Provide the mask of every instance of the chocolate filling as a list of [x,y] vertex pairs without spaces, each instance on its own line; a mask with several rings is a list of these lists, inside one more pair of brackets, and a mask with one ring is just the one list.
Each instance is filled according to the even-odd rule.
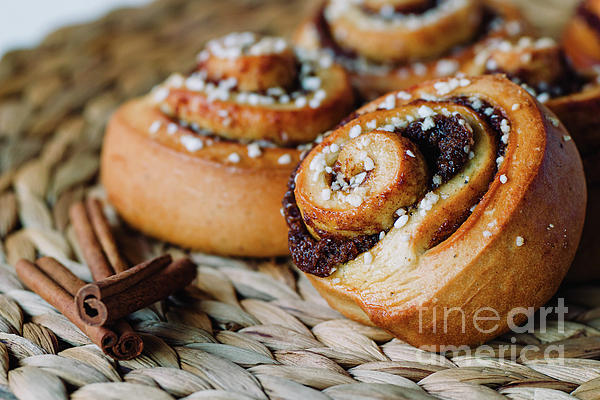
[[[422,125],[423,120],[414,121],[405,128],[395,132],[409,139],[418,145],[428,164],[433,167],[433,173],[440,176],[443,182],[447,182],[465,165],[468,160],[469,151],[465,152],[465,148],[471,148],[474,142],[472,132],[468,130],[461,122],[465,121],[454,115],[447,117],[440,115],[436,115],[433,119],[436,126],[424,132]],[[435,186],[432,182],[431,187]]]
[[[352,238],[344,238],[319,232],[320,240],[315,239],[308,230],[297,205],[294,192],[297,169],[290,178],[287,191],[282,202],[284,215],[289,228],[288,241],[293,261],[302,271],[321,277],[329,276],[334,272],[336,266],[347,262],[376,246],[380,235],[369,235]],[[461,124],[456,116],[446,117],[439,115],[434,117],[436,127],[423,132],[421,121],[416,121],[395,132],[404,136],[418,144],[432,171],[432,175],[439,175],[445,183],[462,169],[468,160],[468,154],[464,148],[473,144],[472,133]],[[460,97],[449,101],[471,108],[488,124],[494,133],[499,144],[498,155],[504,155],[506,147],[501,141],[501,121],[506,118],[502,112],[483,101],[477,110],[468,98]],[[470,211],[466,209],[464,215],[457,221],[448,221],[439,229],[430,242],[430,248],[446,240],[470,216]],[[494,112],[484,113],[487,108],[492,108]],[[429,188],[436,188],[432,181]]]
[[[496,134],[498,145],[497,157],[504,155],[506,150],[506,144],[501,141],[500,139],[502,135],[501,124],[503,119],[508,119],[506,115],[499,109],[494,107],[489,103],[483,100],[479,99],[480,105],[476,108],[470,98],[464,97],[457,97],[449,100],[450,102],[470,108],[491,127],[492,131]],[[491,112],[486,113],[486,110],[491,110]]]
[[343,264],[375,246],[378,240],[378,235],[361,236],[350,239],[324,235],[320,240],[316,240],[308,231],[305,225],[294,195],[295,185],[294,179],[297,172],[294,172],[289,180],[288,189],[283,200],[283,212],[289,227],[288,242],[294,263],[303,271],[321,277],[325,277],[332,274],[336,265]]
[[[402,6],[400,5],[394,8],[395,13],[399,14],[410,15],[420,15],[432,9],[437,7],[442,0],[427,0],[421,4],[417,4]],[[370,8],[366,5],[362,5],[362,9],[365,13],[375,15],[382,16],[381,11]]]

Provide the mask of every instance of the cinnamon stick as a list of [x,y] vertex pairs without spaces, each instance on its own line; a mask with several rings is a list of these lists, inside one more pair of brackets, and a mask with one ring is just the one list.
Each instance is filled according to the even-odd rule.
[[113,271],[118,274],[125,271],[129,268],[129,264],[123,259],[119,251],[115,240],[113,236],[107,219],[103,211],[101,202],[97,199],[93,198],[87,198],[85,205],[93,229],[104,253]]
[[87,210],[83,202],[78,202],[71,206],[69,212],[72,224],[73,225],[79,246],[91,272],[94,280],[99,280],[114,274],[115,272],[109,262],[102,249],[101,244],[98,240],[89,218]]
[[[16,273],[24,284],[63,314],[89,337],[91,341],[101,348],[104,352],[112,357],[118,358],[113,351],[113,347],[117,344],[118,338],[116,333],[104,327],[96,327],[87,325],[79,318],[73,296],[60,283],[53,279],[53,275],[63,282],[75,282],[79,279],[71,273],[68,269],[57,262],[53,264],[50,273],[45,272],[38,265],[22,259],[16,263]],[[45,265],[44,269],[49,270],[47,261]]]
[[[116,273],[122,273],[128,269],[128,263],[122,258],[106,217],[103,212],[101,203],[98,199],[88,198],[85,203],[79,202],[73,205],[70,210],[71,221],[75,229],[76,236],[86,262],[94,280],[101,280],[109,277]],[[125,320],[120,320],[114,323],[114,328],[118,334],[118,339],[112,350],[118,359],[130,359],[139,356],[143,350],[143,342],[141,338]],[[86,315],[86,307],[94,307],[93,301],[90,306],[82,302],[78,307],[78,315]]]
[[88,324],[96,326],[101,326],[127,315],[110,315],[109,311],[103,301],[112,296],[118,296],[128,291],[135,285],[141,281],[155,274],[169,265],[172,261],[171,255],[165,255],[138,265],[119,274],[113,275],[92,283],[82,286],[75,295],[75,300],[77,305],[80,318]]
[[70,270],[65,267],[58,261],[50,257],[41,257],[36,262],[37,267],[50,277],[73,297],[77,294],[77,293],[86,283],[73,274]]
[[142,280],[135,273],[127,274],[128,271],[91,284],[86,285],[80,289],[76,296],[80,318],[92,326],[100,326],[112,323],[138,310],[165,298],[188,285],[196,277],[196,266],[191,260],[184,258],[171,263],[171,256],[163,256],[146,263],[148,265],[135,267],[142,271],[157,270],[167,264],[166,268],[152,274],[145,272]]
[[[163,299],[188,285],[196,277],[196,266],[188,258],[173,263],[170,255],[162,256],[138,265],[130,269],[120,255],[114,238],[99,200],[89,199],[85,202],[79,202],[71,207],[70,214],[80,248],[96,282],[82,287],[75,296],[79,317],[89,325],[98,326],[117,324],[123,330],[122,339],[131,337],[134,333],[130,326],[120,320],[129,314]],[[126,349],[130,344],[122,342],[116,347]]]
[[120,320],[113,326],[113,330],[117,333],[118,339],[116,344],[111,349],[116,358],[122,360],[128,360],[136,357],[140,355],[144,348],[144,344],[140,335],[134,331],[130,324],[124,320]]

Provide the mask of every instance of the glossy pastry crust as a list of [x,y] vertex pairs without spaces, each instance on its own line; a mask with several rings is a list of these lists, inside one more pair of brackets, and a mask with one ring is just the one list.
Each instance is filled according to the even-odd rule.
[[[472,60],[487,43],[489,39],[515,37],[528,32],[529,28],[516,8],[504,1],[490,0],[472,2],[468,0],[440,0],[432,3],[431,7],[419,13],[413,14],[398,11],[400,21],[395,24],[372,27],[367,24],[347,24],[340,28],[339,37],[357,35],[356,43],[360,43],[361,47],[344,48],[335,37],[332,26],[326,17],[328,7],[337,1],[328,1],[311,17],[303,23],[297,31],[294,39],[299,46],[309,49],[325,49],[336,56],[336,60],[351,73],[353,83],[365,98],[372,98],[390,91],[402,89],[424,81],[452,75],[461,70],[462,65]],[[397,42],[398,50],[393,54],[408,54],[400,59],[386,58],[377,49],[389,48],[390,41]],[[375,13],[362,10],[362,14],[354,10],[351,16],[358,20],[365,20],[380,17]],[[372,50],[374,54],[361,54],[363,48]],[[415,22],[424,17],[428,22]],[[363,32],[359,27],[363,25],[367,25]],[[424,53],[419,53],[416,49],[423,49]],[[457,31],[461,36],[453,37]],[[349,18],[340,18],[343,22]]]
[[[472,78],[456,78],[423,84],[404,92],[396,92],[381,98],[360,109],[357,118],[325,138],[303,161],[287,195],[311,192],[304,175],[312,173],[307,161],[344,136],[356,124],[365,124],[383,113],[421,112],[423,104],[437,112],[450,103],[472,110],[457,111],[475,131],[475,143],[466,165],[448,181],[433,179],[430,193],[416,206],[404,208],[410,217],[381,235],[372,247],[318,276],[310,273],[306,275],[332,306],[351,319],[381,327],[411,344],[440,350],[444,346],[476,345],[508,331],[507,314],[516,307],[540,307],[553,295],[567,272],[579,242],[585,213],[586,189],[581,160],[574,144],[557,118],[526,91],[500,75]],[[289,225],[304,221],[301,203],[283,202]],[[498,321],[479,321],[479,328],[471,322],[478,311],[491,306],[499,315]],[[491,158],[493,173],[481,197],[473,203],[469,193],[477,191],[489,168]],[[448,220],[459,220],[440,241],[429,241],[436,227],[444,227]],[[467,323],[463,325],[460,317],[447,319],[445,329],[440,314],[455,307],[464,313]],[[399,132],[406,128],[401,119],[391,129]],[[466,219],[456,218],[461,212],[466,212]],[[292,248],[292,256],[298,258],[299,253]],[[300,216],[294,214],[300,206]]]
[[568,56],[578,70],[594,74],[598,72],[595,68],[600,64],[600,1],[596,0],[583,0],[577,9],[575,14],[568,24],[563,33],[562,42],[564,48]]
[[[195,132],[180,127],[174,136],[166,132],[171,121],[145,100],[134,100],[121,107],[110,121],[105,138],[102,155],[101,179],[109,198],[125,221],[148,235],[185,247],[212,253],[256,257],[277,256],[287,253],[286,233],[287,229],[279,211],[288,176],[299,158],[300,152],[293,148],[265,148],[261,157],[256,159],[247,157],[247,145],[236,142],[215,142],[208,151],[191,153],[178,139],[185,137],[194,138]],[[149,124],[161,121],[162,128],[153,136],[148,135]],[[228,160],[231,154],[239,154],[241,159],[237,164]],[[289,163],[281,164],[277,161],[282,157],[289,158]]]
[[[551,100],[548,105],[556,112],[572,134],[582,154],[590,193],[585,227],[581,245],[568,278],[574,281],[588,281],[594,279],[600,279],[600,269],[597,264],[600,257],[600,248],[597,244],[597,228],[600,224],[600,157],[600,85],[596,84],[592,89],[561,98]],[[575,14],[569,22],[563,33],[562,42],[566,54],[575,68],[582,74],[596,80],[600,70],[600,0],[586,0],[581,2]]]
[[[593,68],[594,62],[586,66],[579,64],[576,53],[578,40],[588,40],[583,36],[572,36],[568,28],[562,45],[549,38],[534,39],[527,37],[523,37],[516,41],[495,40],[473,62],[465,65],[464,72],[475,75],[487,73],[505,73],[515,82],[521,85],[533,94],[559,117],[578,147],[582,157],[590,194],[585,225],[581,244],[572,267],[567,277],[568,281],[586,281],[600,278],[600,269],[597,265],[597,261],[600,256],[600,248],[596,244],[596,228],[600,223],[598,196],[600,184],[600,169],[598,165],[600,158],[600,83],[597,70]],[[583,2],[570,25],[584,24],[579,20],[587,15],[586,20],[590,18],[588,14],[596,2]]]
[[110,199],[121,216],[134,227],[147,234],[186,248],[230,256],[259,257],[283,256],[288,253],[286,239],[287,230],[280,209],[288,178],[298,161],[302,150],[298,144],[312,141],[319,133],[333,126],[352,110],[354,102],[353,92],[346,72],[323,57],[297,53],[283,39],[264,37],[242,32],[211,41],[200,55],[198,69],[187,76],[174,74],[145,97],[125,103],[114,115],[107,128],[102,154],[101,178]]

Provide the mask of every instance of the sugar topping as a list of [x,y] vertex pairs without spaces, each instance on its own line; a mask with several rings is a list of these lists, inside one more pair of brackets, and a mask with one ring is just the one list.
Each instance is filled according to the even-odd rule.
[[500,125],[500,129],[503,134],[502,138],[501,136],[501,141],[505,144],[509,143],[508,142],[509,136],[511,129],[510,125],[507,119],[503,119]]
[[278,158],[278,164],[284,165],[286,164],[290,164],[292,160],[290,154],[284,154]]
[[167,126],[167,133],[170,135],[172,135],[176,133],[179,128],[177,124],[175,123],[169,123]]
[[362,132],[362,127],[359,125],[354,125],[349,131],[349,137],[351,138],[355,138],[359,136]]
[[444,59],[438,61],[436,65],[436,74],[441,77],[451,75],[457,72],[460,66],[456,60],[450,60]]
[[[243,55],[250,55],[255,56],[280,53],[287,49],[288,45],[285,39],[273,37],[260,37],[253,33],[249,32],[243,32],[239,33],[232,33],[220,38],[209,41],[206,46],[207,51],[220,58],[232,59],[237,58]],[[207,57],[206,53],[200,53],[197,59],[201,61]]]
[[446,16],[459,10],[465,7],[467,3],[465,0],[445,1],[440,2],[436,7],[431,8],[420,14],[407,14],[396,12],[393,6],[387,7],[382,7],[381,12],[376,14],[361,13],[361,8],[362,0],[331,0],[325,10],[324,16],[328,21],[332,21],[351,13],[355,14],[360,13],[361,18],[354,20],[360,29],[368,29],[381,30],[390,29],[396,27],[402,27],[409,30],[418,30],[425,26],[435,23]]
[[411,99],[412,97],[413,96],[409,93],[404,91],[399,91],[398,93],[397,91],[396,97],[401,100],[406,100],[406,101]]
[[407,224],[409,219],[409,215],[405,215],[407,214],[400,216],[394,223],[394,227],[397,229],[399,229],[403,227]]
[[[155,103],[165,102],[172,88],[184,88],[190,91],[205,93],[208,102],[223,101],[231,101],[252,106],[267,106],[284,105],[298,108],[309,107],[315,109],[319,108],[328,97],[323,81],[322,73],[333,65],[333,57],[323,52],[295,49],[296,56],[299,62],[299,88],[289,92],[280,87],[271,87],[262,92],[242,91],[238,89],[238,81],[232,77],[214,82],[209,79],[205,70],[196,71],[186,78],[179,74],[173,74],[161,85],[152,90],[152,97]],[[212,54],[218,57],[227,58],[233,58],[245,55],[259,55],[275,53],[279,53],[287,49],[289,45],[283,38],[261,37],[249,32],[231,34],[219,39],[211,40],[204,51],[199,54],[198,59],[205,60]],[[223,124],[227,125],[232,122],[224,116]]]
[[154,123],[153,121],[148,130],[150,134],[156,134],[160,129],[162,125],[162,122],[158,120],[154,121]]
[[183,135],[180,139],[180,140],[182,144],[187,150],[191,152],[195,152],[203,148],[204,146],[203,140],[193,135]]
[[433,110],[433,109],[425,105],[421,105],[423,106],[419,107],[418,112],[419,117],[423,118],[430,117],[436,115],[436,114]]
[[443,96],[446,95],[460,87],[466,87],[470,85],[471,81],[465,78],[452,78],[445,81],[440,81],[435,83],[434,86],[439,96]]
[[238,163],[241,161],[241,157],[235,152],[228,155],[227,160],[232,163]]
[[157,86],[159,87],[154,88],[151,94],[154,101],[154,102],[159,103],[165,100],[166,100],[170,93],[170,92],[169,88],[165,87]]
[[257,158],[261,156],[262,155],[262,151],[258,143],[251,143],[247,145],[247,152],[249,157],[252,158]]
[[424,216],[424,215],[428,214],[426,213],[431,210],[435,204],[439,201],[440,197],[439,195],[433,192],[428,192],[425,196],[420,202],[418,206],[420,214]]

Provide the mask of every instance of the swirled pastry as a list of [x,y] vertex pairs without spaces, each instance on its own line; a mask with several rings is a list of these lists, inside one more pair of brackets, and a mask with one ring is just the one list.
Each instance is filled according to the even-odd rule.
[[401,89],[422,81],[455,74],[464,63],[472,59],[486,44],[490,38],[517,36],[527,30],[518,12],[505,2],[490,0],[328,0],[315,15],[301,26],[295,38],[299,45],[311,49],[325,49],[351,72],[355,86],[367,98],[393,90]]
[[321,132],[335,125],[353,109],[353,92],[346,72],[328,57],[292,48],[284,39],[258,36],[252,33],[235,33],[209,42],[199,55],[197,69],[187,76],[175,74],[146,96],[123,105],[112,118],[107,131],[102,158],[102,180],[111,201],[127,222],[148,234],[182,246],[219,254],[263,257],[287,254],[285,223],[280,213],[280,202],[289,175],[298,161],[302,144],[310,142]]
[[[393,92],[361,108],[354,118],[330,133],[307,154],[292,177],[283,204],[289,228],[289,247],[296,265],[303,270],[330,305],[352,319],[382,327],[403,340],[418,346],[443,346],[474,345],[507,331],[507,314],[516,307],[539,307],[552,296],[569,268],[580,239],[585,211],[586,189],[581,161],[576,147],[557,118],[524,89],[499,75],[482,77],[445,79],[422,84],[407,91]],[[469,322],[483,307],[492,307],[500,318],[464,324],[459,317],[436,321],[436,316],[449,309],[459,310]]]
[[569,22],[563,34],[562,41],[565,51],[572,62],[577,69],[592,74],[597,74],[597,69],[600,62],[600,1],[596,0],[583,0],[580,4],[576,11],[576,13]]
[[[600,171],[598,167],[600,160],[600,90],[599,77],[589,65],[582,69],[577,69],[579,64],[577,58],[572,58],[575,47],[562,47],[552,39],[547,38],[535,39],[524,37],[517,41],[495,40],[470,63],[464,67],[463,71],[469,74],[503,73],[534,95],[557,115],[567,128],[582,154],[590,193],[586,222],[581,246],[569,276],[569,280],[586,280],[600,277],[600,268],[596,267],[600,253],[600,249],[596,244],[596,228],[600,223],[600,209],[597,205],[600,200]],[[564,46],[571,46],[576,39],[567,31],[568,41],[564,41]],[[581,9],[587,7],[584,3],[572,24],[578,25],[578,20],[583,16]],[[588,2],[591,7],[596,2]]]
[[569,96],[553,100],[549,106],[555,110],[572,133],[577,144],[582,151],[588,181],[589,197],[586,223],[581,245],[569,278],[576,280],[600,279],[600,269],[597,262],[600,257],[600,248],[597,244],[597,237],[596,230],[600,223],[600,164],[600,88],[598,75],[600,74],[600,0],[583,0],[563,33],[562,44],[567,56],[574,67],[579,73],[596,84],[589,84],[587,89]]

